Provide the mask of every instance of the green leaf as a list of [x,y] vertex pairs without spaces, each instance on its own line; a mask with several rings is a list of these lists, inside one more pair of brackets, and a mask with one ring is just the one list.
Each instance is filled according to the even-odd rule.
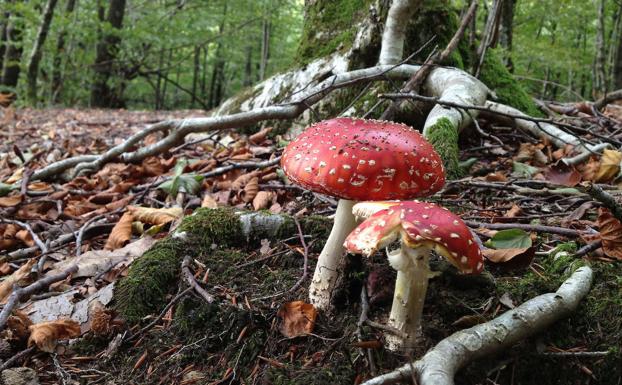
[[497,249],[526,248],[532,247],[532,241],[530,235],[525,231],[521,229],[508,229],[506,230],[502,230],[498,232],[490,239],[486,243],[487,246]]
[[518,177],[531,178],[533,175],[539,171],[540,170],[536,167],[531,166],[524,163],[518,162],[513,162],[513,170],[512,175]]
[[0,197],[8,195],[11,191],[16,189],[18,188],[17,186],[3,183],[0,182]]

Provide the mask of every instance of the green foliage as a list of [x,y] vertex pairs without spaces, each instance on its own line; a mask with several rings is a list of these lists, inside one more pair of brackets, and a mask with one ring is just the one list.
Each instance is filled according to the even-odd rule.
[[525,231],[521,229],[508,229],[499,231],[491,238],[486,242],[488,246],[497,249],[524,248],[528,248],[532,246],[532,241],[529,234]]
[[171,179],[160,184],[157,188],[164,190],[171,196],[176,196],[179,191],[191,194],[196,195],[200,188],[200,183],[204,178],[200,175],[192,174],[183,174],[183,172],[188,163],[187,159],[181,159],[176,164],[174,170],[174,174]]

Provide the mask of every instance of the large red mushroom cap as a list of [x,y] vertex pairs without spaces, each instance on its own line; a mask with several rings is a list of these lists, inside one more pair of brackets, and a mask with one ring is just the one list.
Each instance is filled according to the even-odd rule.
[[381,121],[350,118],[335,118],[310,126],[286,147],[281,158],[281,165],[286,175],[294,182],[310,190],[343,199],[356,200],[401,200],[430,195],[442,188],[445,178],[442,160],[431,144],[425,140],[419,132],[403,124]]
[[480,273],[484,265],[484,261],[481,251],[470,230],[460,217],[452,213],[445,208],[431,203],[415,201],[406,201],[377,212],[362,223],[347,237],[344,245],[349,252],[370,255],[380,248],[387,246],[401,235],[401,240],[407,247],[414,248],[422,246],[433,249],[464,273]]

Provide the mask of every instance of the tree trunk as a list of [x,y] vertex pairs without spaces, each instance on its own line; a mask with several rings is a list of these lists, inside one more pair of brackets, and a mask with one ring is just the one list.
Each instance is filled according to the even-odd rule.
[[261,56],[260,64],[259,77],[260,81],[263,81],[265,78],[269,57],[270,32],[271,30],[271,22],[266,15],[262,23],[262,33]]
[[10,14],[9,12],[4,12],[0,14],[1,19],[0,20],[0,81],[1,79],[1,71],[3,67],[4,57],[6,49],[7,40],[7,36],[8,26]]
[[612,41],[611,45],[616,47],[615,49],[613,62],[611,72],[612,70],[612,77],[613,85],[614,89],[622,89],[622,15],[622,10],[618,9],[618,15],[616,21],[616,35],[615,33],[616,42]]
[[22,16],[18,14],[12,14],[7,22],[7,29],[6,36],[7,36],[5,53],[3,62],[2,77],[1,81],[2,85],[13,88],[17,86],[20,72],[20,62],[23,50],[22,43],[22,32],[18,18]]
[[[94,64],[95,77],[91,92],[91,105],[98,107],[123,107],[122,95],[108,84],[109,79],[115,75],[117,65],[116,63],[118,47],[121,39],[116,32],[104,34],[97,46],[96,58]],[[121,30],[125,11],[126,0],[110,0],[106,21],[116,30]]]
[[249,45],[246,48],[246,54],[245,67],[243,84],[246,88],[247,87],[253,84],[252,74],[252,47],[253,46]]
[[504,63],[510,72],[513,72],[512,51],[513,27],[514,12],[516,3],[516,0],[504,0],[502,6],[500,28],[499,42],[501,46],[505,50],[504,55]]
[[[67,28],[63,27],[59,34],[56,47],[56,51],[53,62],[52,83],[51,92],[52,90],[52,103],[59,103],[61,99],[62,87],[62,69],[63,57],[65,53],[65,42],[67,34]],[[65,14],[68,20],[73,13],[76,4],[76,0],[68,0],[66,5]]]
[[193,72],[192,91],[192,95],[191,108],[194,108],[197,100],[198,85],[198,81],[200,68],[200,47],[196,45],[194,49],[193,62]]
[[595,45],[596,55],[594,65],[594,71],[593,97],[596,98],[606,92],[605,58],[604,51],[604,28],[605,30],[604,16],[605,0],[600,0],[598,7],[598,22]]
[[36,39],[31,52],[27,67],[27,78],[28,88],[27,95],[30,105],[36,105],[37,101],[37,80],[39,68],[39,64],[42,56],[42,49],[48,34],[57,0],[48,0],[44,8],[42,21],[37,33]]
[[[211,77],[208,106],[211,108],[218,106],[220,104],[222,97],[222,84],[224,80],[224,71],[225,61],[222,57],[222,40],[218,38],[218,41],[214,57],[214,64]],[[219,36],[223,35],[225,27],[225,23],[227,12],[227,2],[224,2],[223,14],[219,28]]]

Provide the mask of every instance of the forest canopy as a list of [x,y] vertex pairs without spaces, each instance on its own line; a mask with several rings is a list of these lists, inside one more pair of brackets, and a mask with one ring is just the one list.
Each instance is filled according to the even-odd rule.
[[[259,0],[205,1],[201,0],[151,1],[3,0],[0,18],[0,68],[4,67],[1,90],[17,93],[19,105],[125,107],[131,109],[156,109],[213,108],[229,97],[274,74],[302,63],[305,47],[300,46],[304,16],[304,2],[300,0]],[[542,1],[508,1],[514,14],[501,16],[510,18],[511,26],[508,32],[501,28],[495,44],[506,59],[506,64],[519,80],[535,97],[565,101],[588,99],[620,87],[619,52],[622,25],[619,5],[613,1],[546,0]],[[47,36],[40,47],[40,62],[33,81],[28,69],[45,12],[50,6],[52,10]],[[477,28],[481,32],[494,5],[492,1],[484,1],[478,14]],[[92,96],[101,81],[112,95],[105,98]],[[364,12],[367,2],[353,0],[345,3]],[[462,1],[451,0],[450,6],[462,10],[467,5]],[[34,80],[36,92],[27,97],[30,85]]]

